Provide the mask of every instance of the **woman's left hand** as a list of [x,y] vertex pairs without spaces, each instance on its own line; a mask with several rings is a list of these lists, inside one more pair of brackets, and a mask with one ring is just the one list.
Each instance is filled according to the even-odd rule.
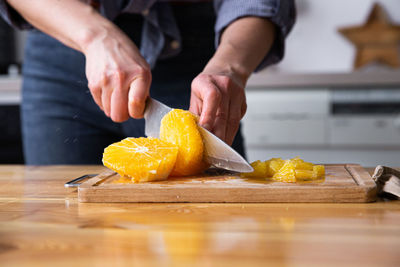
[[267,19],[259,17],[244,17],[234,21],[223,31],[217,51],[210,60],[203,71],[192,81],[190,108],[191,112],[200,116],[199,124],[211,131],[227,143],[231,145],[238,130],[240,121],[246,112],[247,107],[244,87],[251,74],[266,56],[275,38],[275,25]]
[[247,106],[244,88],[245,82],[240,76],[231,72],[209,71],[206,70],[201,73],[193,80],[191,90],[190,111],[200,116],[199,124],[213,133],[228,144],[231,145],[238,130],[240,121],[246,112]]

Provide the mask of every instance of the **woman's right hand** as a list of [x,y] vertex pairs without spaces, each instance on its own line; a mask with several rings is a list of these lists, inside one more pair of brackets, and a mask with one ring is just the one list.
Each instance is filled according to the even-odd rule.
[[145,102],[148,95],[151,82],[151,73],[149,65],[141,55],[137,47],[119,28],[84,1],[76,0],[65,1],[43,0],[38,1],[24,0],[6,0],[10,5],[31,24],[40,30],[48,34],[70,47],[84,53],[86,60],[86,74],[90,90],[97,105],[115,122],[121,122],[126,120],[130,117],[139,118],[143,117]]
[[120,29],[115,26],[105,30],[91,37],[82,50],[86,58],[86,74],[90,91],[96,103],[104,112],[109,117],[116,122],[122,122],[126,120],[130,117],[137,118],[142,118],[144,111],[146,98],[149,96],[149,90],[151,82],[151,73],[149,65],[141,55],[137,47]]

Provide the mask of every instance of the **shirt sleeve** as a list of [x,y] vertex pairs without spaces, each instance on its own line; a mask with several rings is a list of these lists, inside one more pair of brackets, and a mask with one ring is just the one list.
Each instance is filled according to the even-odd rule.
[[27,22],[19,13],[6,2],[6,0],[0,0],[0,15],[7,23],[16,28],[24,30],[25,29],[33,29],[32,25]]
[[253,16],[267,18],[276,25],[276,37],[270,51],[256,69],[256,72],[268,66],[278,62],[284,57],[285,41],[286,37],[294,25],[296,14],[294,0],[225,0],[214,0],[214,6],[217,16],[215,27],[216,36],[215,40],[216,46],[218,46],[222,32],[229,24],[242,17]]

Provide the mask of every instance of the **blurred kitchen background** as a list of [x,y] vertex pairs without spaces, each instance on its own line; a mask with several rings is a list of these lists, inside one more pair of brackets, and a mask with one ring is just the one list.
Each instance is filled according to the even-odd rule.
[[[354,65],[357,47],[337,29],[364,25],[377,2],[385,11],[391,24],[400,25],[400,1],[396,0],[371,1],[367,0],[296,0],[298,15],[296,25],[287,40],[285,59],[279,64],[252,76],[248,83],[247,90],[248,111],[243,121],[243,127],[249,161],[267,159],[271,157],[289,158],[299,156],[309,161],[323,163],[356,163],[366,166],[375,166],[379,164],[399,166],[400,158],[400,67],[372,61],[355,70]],[[23,163],[19,121],[19,110],[21,81],[19,71],[23,58],[24,33],[14,31],[0,20],[0,97],[0,163]],[[396,42],[398,60],[400,60],[400,36]],[[375,35],[371,33],[371,40],[376,41]]]

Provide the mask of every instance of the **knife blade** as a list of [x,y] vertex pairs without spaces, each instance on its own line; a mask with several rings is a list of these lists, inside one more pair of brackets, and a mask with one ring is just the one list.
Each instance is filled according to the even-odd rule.
[[145,112],[144,110],[145,128],[145,135],[149,137],[152,137],[159,138],[159,135],[161,123],[162,118],[169,112],[173,109],[160,102],[154,99],[149,97],[146,101]]
[[[223,141],[203,127],[199,125],[199,129],[202,136],[205,148],[205,158],[207,162],[216,167],[238,172],[250,172],[254,170],[247,161],[238,153]],[[159,132],[162,118],[172,109],[164,104],[152,98],[148,98],[146,104],[144,115],[145,123],[145,135],[152,137],[159,138]]]

